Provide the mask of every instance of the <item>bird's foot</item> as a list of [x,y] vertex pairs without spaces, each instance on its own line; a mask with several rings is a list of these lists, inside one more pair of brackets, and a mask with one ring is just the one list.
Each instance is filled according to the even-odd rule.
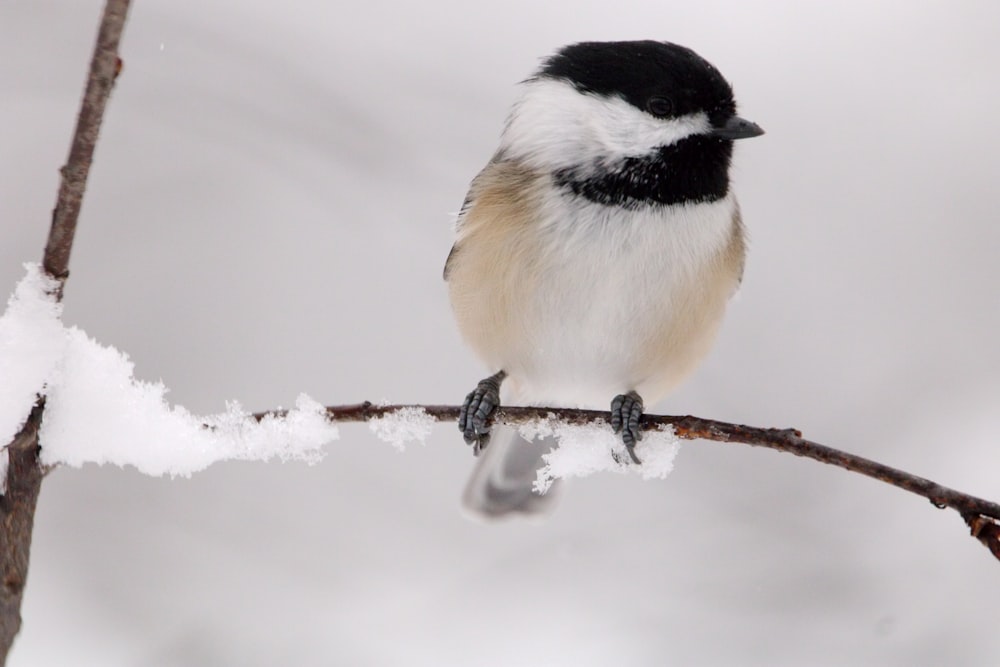
[[642,437],[640,422],[643,412],[643,400],[634,390],[630,392],[616,396],[611,402],[611,425],[614,433],[620,433],[631,461],[637,464],[642,464],[634,451],[637,443]]
[[506,376],[505,371],[501,371],[479,382],[475,390],[469,393],[461,407],[458,422],[458,429],[462,431],[465,442],[473,446],[473,452],[477,457],[489,442],[492,416],[500,405],[499,387]]

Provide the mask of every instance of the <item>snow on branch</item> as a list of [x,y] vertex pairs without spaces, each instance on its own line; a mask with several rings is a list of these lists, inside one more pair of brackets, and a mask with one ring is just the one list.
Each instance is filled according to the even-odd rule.
[[[119,350],[98,344],[77,327],[63,327],[53,281],[36,265],[26,265],[27,271],[0,320],[0,370],[7,380],[0,396],[0,440],[10,441],[30,423],[38,394],[45,397],[45,417],[37,434],[43,465],[96,463],[132,466],[149,475],[188,475],[222,460],[301,460],[312,464],[321,458],[323,445],[339,438],[335,422],[365,421],[379,438],[401,449],[407,441],[425,441],[436,421],[456,421],[459,406],[358,404],[325,408],[306,395],[299,396],[294,409],[250,414],[233,402],[220,414],[201,418],[165,400],[166,387],[134,378],[132,362]],[[681,439],[702,439],[764,447],[819,461],[893,485],[960,513],[975,536],[1000,559],[1000,506],[877,462],[804,439],[798,430],[753,427],[688,416],[643,416],[644,436],[636,449],[642,465],[630,464],[620,439],[609,429],[607,412],[537,407],[502,407],[495,416],[496,425],[517,428],[528,441],[543,436],[554,438],[556,445],[543,456],[544,464],[535,482],[536,492],[545,493],[555,479],[586,476],[601,471],[635,474],[647,479],[665,477],[671,470]]]
[[[69,274],[68,264],[89,172],[108,98],[123,64],[117,53],[131,0],[107,0],[101,17],[87,78],[67,161],[60,171],[61,179],[42,262],[46,276],[57,283],[51,286],[53,301],[59,302],[63,285]],[[43,474],[38,462],[38,428],[42,422],[45,403],[42,397],[32,405],[20,428],[8,438],[5,424],[0,430],[0,444],[6,443],[8,465],[0,476],[4,481],[3,494],[0,498],[0,578],[5,584],[0,590],[0,665],[5,664],[10,647],[21,626],[20,612],[29,561],[34,516]],[[35,351],[44,357],[50,341],[44,341]],[[20,421],[20,403],[14,403],[15,420]],[[38,361],[37,369],[45,366],[45,361]],[[25,386],[22,382],[14,390],[22,390]]]
[[45,414],[38,432],[41,464],[79,466],[85,463],[130,465],[149,475],[188,475],[220,460],[300,460],[312,463],[321,459],[321,446],[338,437],[337,429],[325,416],[325,408],[306,396],[300,396],[293,410],[256,420],[234,402],[221,414],[201,418],[167,402],[165,385],[135,379],[132,363],[124,353],[98,343],[77,327],[63,327],[56,280],[45,274],[37,264],[26,264],[27,273],[16,288],[0,321],[0,412],[0,442],[11,442],[28,420],[38,396],[45,396]]
[[[42,464],[79,466],[89,463],[131,466],[149,475],[188,475],[223,460],[301,460],[312,464],[321,458],[323,445],[339,438],[333,419],[343,420],[343,414],[331,413],[306,395],[300,396],[293,410],[251,416],[234,402],[221,414],[201,417],[167,401],[165,385],[136,379],[132,362],[121,351],[99,344],[78,328],[63,326],[55,281],[34,264],[26,264],[26,275],[18,284],[4,314],[0,318],[0,371],[7,380],[0,389],[0,441],[10,441],[27,422],[39,395],[45,398],[45,414],[37,433]],[[546,463],[537,480],[536,489],[544,493],[557,478],[584,476],[603,470],[634,473],[646,478],[663,478],[672,468],[678,442],[669,427],[648,434],[637,450],[646,465],[629,465],[621,442],[603,422],[567,424],[542,414],[518,426],[528,439],[551,435],[560,443],[545,456]],[[369,427],[378,437],[400,449],[409,441],[424,441],[441,414],[431,415],[423,407],[401,407],[368,414]]]
[[[29,264],[0,321],[0,371],[7,380],[0,392],[0,441],[9,442],[26,423],[39,395],[45,397],[45,415],[37,432],[42,464],[79,466],[89,463],[131,466],[148,475],[188,475],[223,460],[301,460],[312,464],[321,458],[323,445],[339,438],[334,420],[344,420],[344,411],[330,411],[303,394],[293,410],[251,415],[232,402],[222,414],[198,417],[179,405],[168,404],[165,385],[136,379],[132,362],[121,351],[99,344],[78,328],[63,326],[55,282],[36,265]],[[663,478],[672,468],[679,442],[668,424],[647,434],[637,449],[643,466],[630,465],[623,446],[604,421],[566,423],[539,412],[533,419],[519,421],[518,427],[528,440],[550,435],[559,443],[545,455],[545,464],[536,481],[536,490],[543,494],[555,479],[586,476],[603,470],[636,474],[644,478]],[[377,437],[401,449],[407,441],[423,441],[444,412],[404,406],[391,410],[370,409],[365,418]]]
[[[766,448],[814,460],[869,477],[925,498],[939,509],[949,508],[959,513],[972,533],[1000,561],[1000,504],[970,495],[887,465],[805,439],[799,430],[755,427],[690,416],[647,415],[640,422],[646,434],[638,451],[642,467],[619,463],[620,456],[609,455],[602,469],[639,471],[647,466],[650,451],[662,455],[665,450],[676,448],[675,442],[658,440],[661,434],[686,440],[700,439]],[[574,427],[586,427],[605,432],[611,441],[608,412],[600,411],[538,407],[501,407],[495,414],[495,424],[527,428],[527,435],[537,428],[550,429],[541,434],[561,436],[560,448],[587,449],[573,439]],[[457,421],[460,406],[426,405],[381,405],[365,402],[358,404],[326,407],[327,417],[333,421],[367,421],[384,419],[403,410],[439,421]],[[573,462],[565,476],[581,476],[596,471],[587,469],[585,462],[590,457],[571,454],[568,458]],[[553,475],[552,458],[547,469],[542,471],[535,486],[540,490],[546,488],[545,475]],[[654,465],[665,465],[667,473],[674,457],[672,451]],[[283,413],[279,411],[254,414],[258,420]],[[605,451],[611,452],[616,445],[609,443]],[[656,471],[652,476],[664,476],[665,472]]]
[[[64,344],[64,330],[61,322],[62,304],[55,298],[60,282],[44,273],[37,264],[25,264],[26,275],[17,285],[0,320],[0,394],[0,443],[8,443],[24,424],[40,390],[62,356]],[[5,457],[0,457],[0,480],[5,467]]]

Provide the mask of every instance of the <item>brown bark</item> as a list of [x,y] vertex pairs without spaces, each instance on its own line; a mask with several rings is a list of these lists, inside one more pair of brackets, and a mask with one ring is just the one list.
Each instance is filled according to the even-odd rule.
[[48,238],[44,253],[43,267],[48,274],[61,280],[67,278],[69,260],[85,189],[99,133],[110,92],[122,66],[118,51],[130,0],[108,0],[104,10],[67,162],[60,170],[61,181]]
[[43,473],[37,459],[37,434],[43,410],[43,402],[39,401],[32,410],[27,422],[8,447],[8,465],[5,494],[0,499],[0,570],[2,577],[0,588],[0,664],[5,663],[8,651],[21,626],[20,611],[27,574],[35,510]]

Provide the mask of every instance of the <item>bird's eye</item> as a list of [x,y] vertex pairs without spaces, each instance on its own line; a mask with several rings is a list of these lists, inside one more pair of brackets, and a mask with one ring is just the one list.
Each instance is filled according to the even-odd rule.
[[668,116],[673,112],[674,106],[672,100],[666,97],[660,96],[653,96],[647,101],[646,106],[647,111],[653,115],[659,117],[664,117]]

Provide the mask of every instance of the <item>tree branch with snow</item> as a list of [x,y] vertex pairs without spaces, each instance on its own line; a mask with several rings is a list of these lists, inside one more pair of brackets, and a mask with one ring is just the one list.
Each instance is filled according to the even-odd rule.
[[[166,387],[134,378],[133,366],[124,353],[97,343],[76,327],[63,326],[49,278],[35,265],[27,265],[27,276],[20,282],[0,323],[0,337],[9,341],[0,351],[0,364],[7,363],[10,381],[3,391],[14,394],[0,402],[0,438],[19,417],[3,406],[20,404],[27,413],[37,387],[44,387],[47,411],[38,436],[43,445],[40,461],[46,465],[114,464],[133,467],[149,475],[188,475],[223,460],[297,460],[313,463],[321,458],[324,445],[339,438],[338,422],[367,422],[375,435],[401,449],[407,441],[424,441],[437,421],[456,421],[459,406],[425,405],[378,405],[368,402],[329,408],[302,394],[293,409],[251,414],[233,402],[220,415],[198,416],[165,400]],[[634,474],[647,479],[665,477],[671,470],[681,440],[701,439],[767,448],[807,458],[861,474],[925,498],[938,507],[957,510],[980,541],[1000,559],[1000,506],[890,466],[807,440],[798,430],[753,427],[690,416],[643,415],[644,436],[635,450],[643,464],[631,464],[620,438],[611,431],[606,412],[538,407],[502,407],[496,414],[497,425],[517,428],[528,442],[546,435],[558,444],[545,454],[535,482],[536,492],[545,493],[555,479],[586,476],[601,471]]]
[[[925,498],[939,509],[949,508],[958,512],[969,527],[972,534],[1000,561],[1000,504],[973,496],[878,462],[805,439],[799,430],[754,427],[692,416],[643,415],[641,425],[646,435],[636,449],[643,465],[629,464],[619,439],[608,426],[610,414],[602,411],[537,407],[501,407],[494,416],[497,424],[519,427],[524,435],[553,435],[560,441],[558,447],[544,457],[547,465],[540,471],[535,488],[544,492],[555,478],[582,476],[601,470],[637,473],[645,477],[663,477],[670,470],[676,449],[675,439],[692,440],[698,439],[767,448],[824,463],[874,479]],[[333,422],[366,421],[377,426],[374,431],[388,433],[382,438],[394,442],[403,438],[383,425],[387,419],[399,423],[403,433],[429,431],[426,421],[457,421],[460,406],[422,405],[380,405],[366,402],[358,404],[326,407],[326,416]],[[284,415],[284,411],[256,413],[254,419],[271,419]]]
[[[0,337],[9,340],[0,357],[8,367],[7,400],[0,400],[0,437],[19,416],[3,406],[22,405],[27,410],[38,386],[45,387],[46,417],[37,436],[44,445],[41,455],[42,464],[79,466],[85,463],[129,465],[149,475],[188,475],[223,460],[298,460],[313,463],[321,458],[324,445],[339,438],[336,422],[367,422],[377,436],[401,449],[407,441],[424,441],[437,421],[456,421],[459,406],[360,404],[324,407],[304,394],[297,399],[295,408],[250,414],[234,402],[218,415],[198,416],[165,400],[165,386],[136,379],[126,354],[101,345],[75,327],[65,327],[60,320],[60,308],[51,291],[51,280],[36,266],[27,264],[27,276],[20,282],[0,323]],[[938,507],[957,510],[977,538],[1000,559],[1000,505],[961,492],[887,465],[807,440],[798,430],[753,427],[690,416],[642,416],[644,435],[636,451],[643,464],[631,464],[619,437],[608,427],[608,412],[534,407],[502,407],[496,414],[497,425],[519,429],[529,442],[542,435],[554,438],[558,444],[545,454],[534,487],[543,494],[555,479],[586,476],[601,471],[635,474],[647,479],[664,477],[671,471],[680,440],[700,439],[762,447],[800,456],[858,473],[926,498]]]
[[[103,11],[84,93],[67,161],[60,171],[61,181],[42,263],[55,303],[61,299],[62,287],[69,273],[68,264],[87,180],[107,101],[121,65],[118,50],[129,6],[129,0],[108,0]],[[8,462],[6,471],[4,495],[0,501],[0,652],[0,664],[5,664],[10,647],[21,626],[20,610],[28,567],[35,509],[43,473],[38,461],[38,433],[43,420],[45,400],[36,399],[12,438],[6,439]],[[0,344],[4,343],[4,331],[0,330]],[[6,382],[11,375],[0,372]],[[6,432],[0,428],[0,437]]]

